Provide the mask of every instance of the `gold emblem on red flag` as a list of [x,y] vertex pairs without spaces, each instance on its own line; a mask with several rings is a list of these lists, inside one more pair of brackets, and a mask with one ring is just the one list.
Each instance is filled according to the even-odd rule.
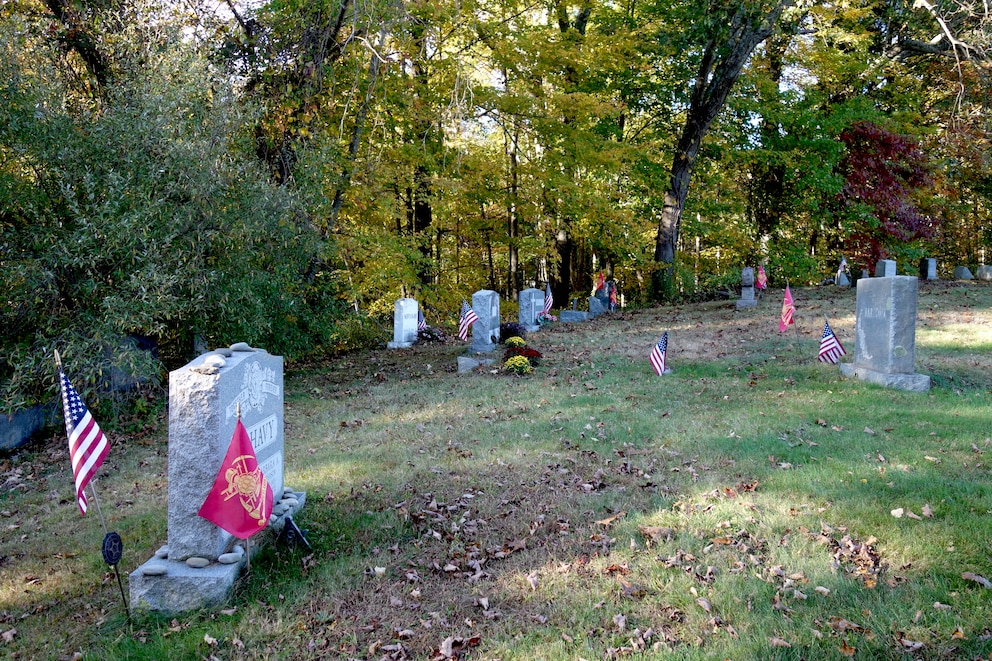
[[[226,502],[237,495],[243,508],[261,527],[267,524],[267,517],[263,517],[263,510],[267,485],[267,481],[257,464],[253,455],[244,454],[235,458],[232,467],[228,468],[225,474],[227,486],[221,494]],[[247,464],[249,459],[256,464],[254,470],[248,470]]]

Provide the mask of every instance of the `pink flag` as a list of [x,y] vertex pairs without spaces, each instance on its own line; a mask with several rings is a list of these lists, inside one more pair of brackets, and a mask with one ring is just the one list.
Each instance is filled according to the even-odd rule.
[[198,513],[202,517],[209,520],[236,537],[246,539],[267,527],[273,509],[274,495],[271,487],[258,465],[252,444],[247,432],[240,419],[238,418],[230,445],[216,477],[214,484]]
[[764,269],[763,265],[759,265],[758,273],[756,280],[756,288],[759,290],[764,290],[767,286],[768,279]]
[[795,308],[793,303],[793,299],[788,283],[787,285],[783,301],[779,327],[780,332],[786,332],[789,326],[794,323],[793,317],[794,317]]

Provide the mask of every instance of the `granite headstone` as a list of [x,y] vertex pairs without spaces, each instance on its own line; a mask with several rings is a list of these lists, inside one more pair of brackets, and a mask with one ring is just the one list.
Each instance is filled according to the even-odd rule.
[[895,260],[879,260],[876,265],[875,273],[875,277],[892,277],[897,275],[897,265]]
[[757,301],[755,298],[755,290],[754,286],[755,280],[754,269],[751,267],[745,267],[742,269],[741,284],[741,297],[736,303],[736,308],[738,309],[757,306]]
[[915,335],[917,312],[918,278],[910,276],[860,279],[857,284],[855,347],[853,362],[839,365],[843,374],[888,387],[912,391],[928,391],[930,386],[930,376],[915,373]]
[[472,325],[472,340],[471,351],[478,353],[488,353],[493,351],[500,338],[500,302],[498,293],[491,290],[481,290],[474,293],[472,297],[472,308],[480,319]]
[[992,266],[988,265],[982,265],[977,268],[975,274],[975,279],[983,281],[988,281],[992,280]]
[[543,310],[545,297],[544,292],[535,288],[530,288],[519,292],[518,297],[519,306],[518,321],[528,332],[538,331],[539,327],[537,319]]
[[401,298],[394,303],[394,332],[393,341],[388,343],[387,347],[392,349],[399,348],[409,348],[417,341],[417,331],[419,306],[417,300],[410,298]]
[[920,279],[933,281],[938,279],[937,272],[937,260],[933,258],[922,258],[920,261]]
[[960,280],[972,280],[973,276],[969,268],[965,266],[958,266],[954,268],[953,274],[954,278]]

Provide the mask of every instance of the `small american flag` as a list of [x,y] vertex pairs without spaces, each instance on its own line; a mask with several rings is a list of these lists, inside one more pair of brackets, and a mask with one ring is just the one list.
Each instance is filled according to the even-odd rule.
[[87,500],[84,493],[85,488],[101,466],[109,451],[109,442],[60,367],[59,374],[70,457],[73,470],[78,505],[83,515],[87,510]]
[[468,339],[468,330],[471,325],[480,319],[471,307],[463,300],[459,322],[459,326],[458,337],[464,341]]
[[654,370],[659,376],[664,374],[666,367],[666,360],[668,339],[667,330],[652,349],[649,359]]
[[764,290],[767,286],[768,280],[767,275],[764,269],[763,265],[759,265],[758,272],[756,280],[756,287],[760,290]]
[[836,364],[841,356],[846,355],[846,352],[834,334],[828,323],[825,319],[825,324],[819,350],[818,360],[825,363]]
[[552,308],[553,304],[553,297],[552,292],[550,288],[550,284],[546,282],[546,289],[543,307],[542,314],[549,314]]
[[422,310],[418,310],[418,325],[417,327],[418,331],[426,330],[428,327],[425,317]]

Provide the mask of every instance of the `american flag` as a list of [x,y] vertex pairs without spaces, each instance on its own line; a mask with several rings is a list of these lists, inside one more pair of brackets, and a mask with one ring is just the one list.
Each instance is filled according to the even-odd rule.
[[459,326],[458,337],[464,341],[468,339],[468,330],[471,325],[479,320],[478,316],[465,300],[463,300],[459,322]]
[[418,331],[426,330],[428,327],[425,317],[422,310],[418,310],[418,325],[417,327]]
[[836,364],[840,356],[846,355],[846,352],[834,334],[828,323],[825,319],[825,324],[819,350],[818,360],[827,363]]
[[70,457],[73,470],[78,505],[83,515],[87,510],[87,500],[84,493],[85,488],[105,459],[109,451],[109,442],[60,367],[59,374]]
[[794,322],[794,314],[795,310],[793,298],[788,283],[787,285],[783,301],[779,327],[781,332],[785,332]]
[[604,274],[601,270],[598,275],[597,285],[596,286],[595,291],[599,291],[605,287],[605,278]]
[[765,271],[763,265],[759,265],[758,272],[756,280],[756,286],[758,290],[764,290],[767,286],[768,279]]
[[667,330],[655,345],[652,350],[649,359],[654,370],[659,376],[664,374],[666,367],[666,360],[668,339]]
[[550,284],[546,282],[546,289],[543,307],[542,314],[549,314],[552,308],[553,304],[553,297],[552,292],[550,288]]

